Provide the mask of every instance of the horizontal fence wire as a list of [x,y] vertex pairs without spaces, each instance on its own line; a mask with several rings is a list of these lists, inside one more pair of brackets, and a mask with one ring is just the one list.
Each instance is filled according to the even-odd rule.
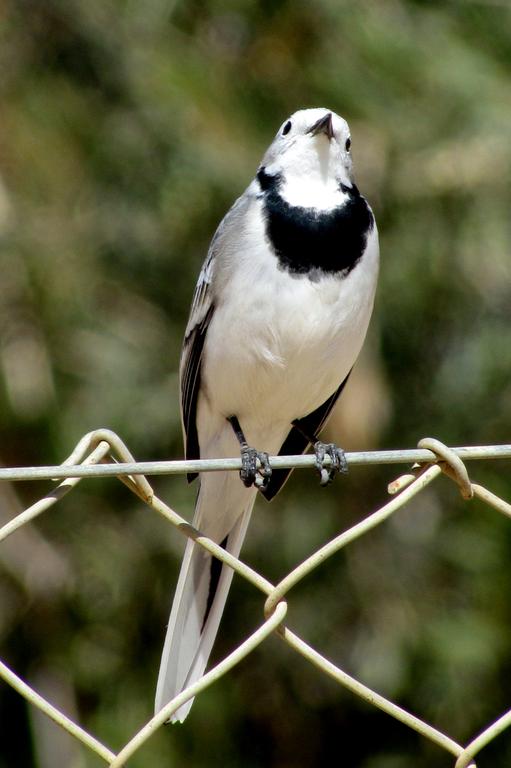
[[[128,761],[163,724],[185,703],[218,681],[271,635],[275,634],[322,673],[333,679],[372,706],[379,708],[453,756],[453,768],[476,768],[475,756],[500,733],[511,725],[511,709],[489,725],[466,745],[459,744],[447,734],[376,692],[326,658],[285,624],[290,590],[329,558],[392,516],[443,474],[457,484],[463,499],[476,497],[497,511],[511,518],[511,504],[484,486],[471,482],[464,462],[471,460],[511,459],[511,445],[476,446],[450,448],[434,438],[421,439],[417,449],[346,453],[349,466],[384,464],[412,464],[412,468],[388,486],[391,500],[314,552],[275,585],[241,560],[233,556],[190,524],[154,493],[146,476],[215,471],[235,471],[241,468],[240,458],[185,461],[136,462],[121,438],[111,430],[99,429],[84,436],[63,464],[56,466],[16,468],[0,468],[0,481],[52,480],[58,483],[51,491],[0,528],[0,543],[17,530],[50,509],[86,477],[117,477],[148,506],[162,516],[182,534],[190,538],[228,566],[263,594],[264,621],[230,654],[177,696],[116,751],[56,707],[0,660],[0,677],[31,704],[52,719],[79,742],[113,768],[127,765]],[[269,457],[273,468],[306,468],[315,466],[315,457],[310,455]]]
[[[115,463],[91,466],[83,464],[9,468],[0,467],[0,481],[54,480],[70,477],[113,477],[123,475],[170,475],[217,471],[233,471],[241,469],[241,459],[237,457],[230,458],[195,460],[177,460]],[[425,449],[408,449],[404,450],[369,451],[365,452],[348,452],[344,455],[349,466],[380,465],[423,463],[435,461],[436,457],[435,452]],[[464,461],[498,459],[511,459],[511,445],[492,445],[490,446],[455,447],[450,449]],[[292,468],[296,469],[311,468],[315,466],[315,455],[296,455],[280,456],[269,457],[272,469]],[[325,466],[329,466],[331,459],[327,454],[324,461]]]

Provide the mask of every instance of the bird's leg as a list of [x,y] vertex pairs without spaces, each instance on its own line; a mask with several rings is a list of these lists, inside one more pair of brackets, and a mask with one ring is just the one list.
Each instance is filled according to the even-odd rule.
[[[271,477],[272,471],[269,461],[268,453],[258,451],[248,445],[242,429],[236,416],[231,416],[226,419],[231,425],[238,441],[240,445],[242,466],[240,473],[240,478],[246,487],[256,486],[259,490],[263,491],[267,489]],[[259,460],[260,466],[257,468],[257,460]]]
[[[294,420],[292,423],[294,427],[300,431],[312,445],[315,455],[316,461],[315,466],[317,471],[320,476],[320,485],[325,486],[330,484],[337,473],[347,473],[348,467],[344,450],[333,443],[325,443],[319,440],[317,436],[308,432],[298,420]],[[324,461],[327,454],[330,458],[330,465],[326,468]]]

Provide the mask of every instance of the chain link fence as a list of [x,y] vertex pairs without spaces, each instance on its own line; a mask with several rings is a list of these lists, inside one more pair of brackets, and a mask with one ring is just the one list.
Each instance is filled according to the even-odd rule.
[[[110,476],[118,478],[149,507],[162,516],[182,534],[192,539],[230,567],[262,593],[264,622],[231,653],[195,683],[173,699],[164,709],[145,724],[117,753],[43,697],[0,660],[0,677],[31,704],[49,717],[112,768],[125,767],[130,759],[182,704],[218,681],[274,632],[292,649],[312,664],[320,674],[325,674],[372,706],[382,710],[453,756],[453,768],[476,768],[475,756],[511,724],[511,709],[490,724],[468,744],[461,745],[440,730],[374,691],[330,661],[288,627],[285,622],[291,589],[329,558],[388,519],[443,474],[458,486],[463,500],[476,497],[498,512],[511,518],[511,504],[485,487],[471,482],[464,462],[473,459],[511,459],[511,445],[451,448],[432,438],[423,439],[416,450],[348,453],[346,457],[349,465],[386,464],[413,464],[412,469],[389,485],[390,500],[355,525],[338,535],[311,555],[275,586],[262,575],[203,535],[154,494],[146,475],[215,471],[238,471],[241,466],[240,458],[202,461],[169,461],[137,463],[122,440],[112,431],[101,429],[85,435],[64,463],[55,467],[0,468],[0,481],[37,480],[61,481],[53,490],[0,528],[0,544],[13,533],[47,511],[85,478]],[[314,455],[271,458],[272,467],[313,467]]]

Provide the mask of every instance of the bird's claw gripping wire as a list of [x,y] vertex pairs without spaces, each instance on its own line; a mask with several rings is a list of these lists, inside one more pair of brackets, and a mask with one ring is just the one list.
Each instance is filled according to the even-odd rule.
[[[240,477],[243,483],[247,487],[254,485],[259,491],[265,491],[269,484],[272,473],[268,453],[259,451],[244,444],[241,448],[241,455],[242,467],[240,471]],[[260,467],[256,466],[259,459]]]
[[[348,467],[344,451],[332,443],[324,443],[318,440],[314,445],[314,451],[316,459],[315,466],[317,471],[320,476],[320,486],[328,486],[333,480],[336,474],[341,473],[347,473]],[[330,466],[325,466],[324,460],[327,455],[331,460]]]
[[242,467],[239,474],[243,484],[247,487],[255,486],[259,490],[264,492],[268,487],[272,473],[268,453],[259,451],[249,446],[237,417],[234,415],[226,417],[235,434],[240,446]]

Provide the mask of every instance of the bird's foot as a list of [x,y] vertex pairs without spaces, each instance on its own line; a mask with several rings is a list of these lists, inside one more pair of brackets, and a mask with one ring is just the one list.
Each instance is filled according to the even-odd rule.
[[[336,474],[341,473],[347,473],[348,467],[344,451],[332,443],[324,443],[318,440],[314,445],[314,451],[316,459],[316,469],[320,476],[320,486],[328,486],[333,480]],[[327,455],[331,458],[330,466],[325,466],[324,460]]]
[[[244,444],[241,448],[241,455],[242,467],[240,471],[240,478],[246,487],[251,487],[253,484],[259,491],[265,491],[269,484],[272,473],[268,453],[259,451]],[[259,467],[256,465],[259,459]]]

